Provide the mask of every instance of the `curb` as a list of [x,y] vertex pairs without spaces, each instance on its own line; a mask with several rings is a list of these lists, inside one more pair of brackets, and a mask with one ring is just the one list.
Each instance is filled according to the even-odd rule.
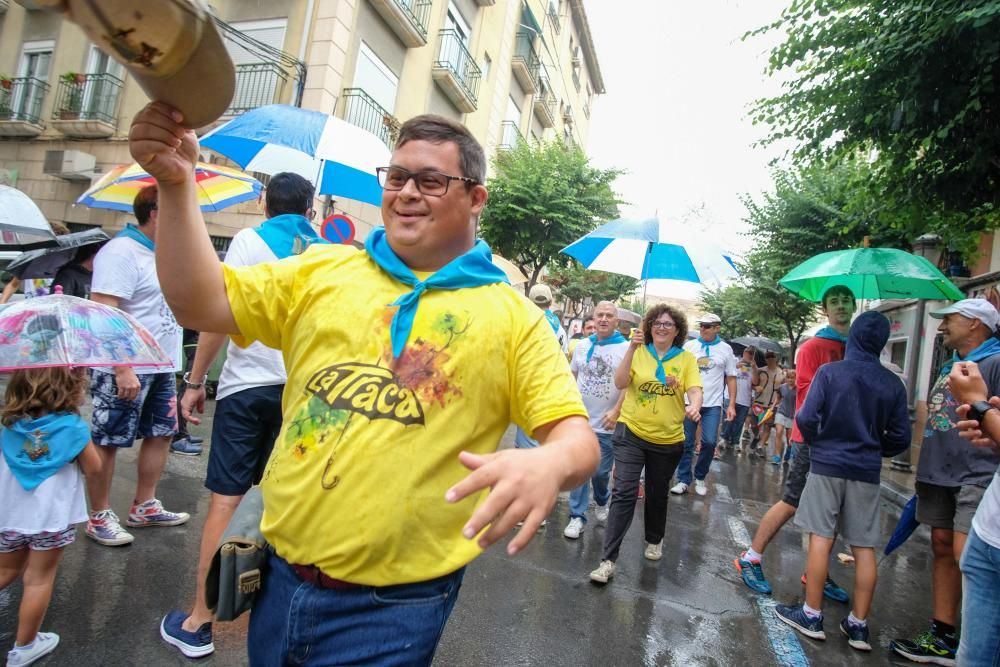
[[882,479],[880,483],[880,492],[883,499],[891,503],[901,510],[914,494],[913,490],[902,486],[891,481]]

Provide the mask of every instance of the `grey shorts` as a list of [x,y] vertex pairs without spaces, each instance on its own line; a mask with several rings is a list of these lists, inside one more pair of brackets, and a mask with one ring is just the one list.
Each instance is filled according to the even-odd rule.
[[875,547],[880,539],[879,518],[880,485],[871,483],[825,476],[813,473],[809,475],[795,518],[796,524],[810,533],[832,539],[839,533],[847,543],[856,547]]
[[797,508],[810,471],[810,451],[808,446],[802,443],[792,442],[792,457],[785,483],[785,487],[782,501]]
[[985,493],[985,488],[973,485],[954,487],[948,487],[917,481],[915,485],[917,498],[916,518],[921,523],[931,527],[952,530],[969,535],[973,517]]
[[774,418],[776,426],[781,426],[787,429],[793,428],[793,418],[780,414],[776,414]]

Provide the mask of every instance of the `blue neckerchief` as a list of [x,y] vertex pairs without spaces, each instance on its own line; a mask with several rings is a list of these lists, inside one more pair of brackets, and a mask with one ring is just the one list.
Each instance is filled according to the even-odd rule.
[[815,337],[822,338],[847,344],[848,337],[840,333],[828,325],[815,332]]
[[154,241],[147,236],[137,227],[129,222],[115,237],[123,237],[132,239],[139,243],[151,251],[155,251],[155,246]]
[[587,352],[586,363],[590,362],[596,347],[601,346],[626,342],[626,339],[620,332],[616,331],[613,335],[602,340],[597,337],[596,333],[589,336],[588,339],[591,343],[591,346]]
[[705,358],[710,356],[710,347],[718,344],[722,339],[717,335],[712,342],[706,342],[700,335],[697,339],[702,347],[702,354]]
[[77,457],[91,439],[88,425],[78,415],[65,413],[45,415],[36,419],[26,417],[0,431],[0,447],[8,467],[21,486],[27,491],[31,491]]
[[425,280],[421,282],[393,251],[386,240],[384,226],[373,230],[367,237],[365,248],[370,257],[388,274],[403,284],[413,287],[413,290],[397,298],[391,305],[399,307],[391,320],[390,335],[394,358],[399,358],[411,332],[420,297],[427,289],[444,289],[449,290],[474,287],[509,281],[504,272],[493,263],[489,246],[480,240],[466,253],[454,259]]
[[994,337],[991,337],[972,350],[964,357],[960,357],[957,351],[953,353],[953,357],[941,369],[940,376],[944,376],[949,374],[955,362],[962,361],[978,362],[984,359],[1000,353],[1000,340]]
[[649,354],[657,361],[656,378],[661,384],[666,385],[666,376],[663,363],[675,357],[683,351],[681,347],[673,346],[661,357],[658,357],[655,348],[651,342],[645,346]]
[[278,259],[283,259],[290,256],[300,254],[312,243],[329,243],[317,234],[306,217],[295,214],[283,214],[266,220],[253,229],[261,237]]
[[545,317],[555,333],[559,334],[558,333],[561,326],[561,323],[558,317],[551,310],[547,309],[543,311]]

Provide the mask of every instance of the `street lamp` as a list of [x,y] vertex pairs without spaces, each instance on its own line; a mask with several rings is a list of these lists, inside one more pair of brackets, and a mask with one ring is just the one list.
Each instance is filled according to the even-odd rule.
[[942,240],[939,235],[931,233],[926,233],[917,238],[913,244],[913,253],[917,255],[925,258],[932,263],[935,267],[939,267],[942,254]]

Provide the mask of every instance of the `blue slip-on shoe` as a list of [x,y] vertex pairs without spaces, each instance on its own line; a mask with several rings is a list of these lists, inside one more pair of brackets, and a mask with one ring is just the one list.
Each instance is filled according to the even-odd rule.
[[804,635],[811,638],[825,641],[826,637],[823,627],[823,616],[821,615],[815,618],[811,618],[804,610],[802,606],[793,607],[777,604],[774,609],[776,616],[785,623],[794,628]]
[[773,455],[771,461],[772,465],[780,465],[782,461],[781,457],[778,455]]
[[199,627],[197,631],[191,632],[183,629],[182,625],[188,615],[180,610],[173,610],[166,615],[161,622],[160,633],[163,640],[179,649],[186,657],[197,658],[206,656],[214,652],[211,622],[205,623]]
[[202,447],[193,443],[189,438],[183,438],[175,441],[171,442],[170,448],[173,453],[186,456],[199,456],[202,452]]
[[869,629],[867,623],[860,625],[851,624],[848,618],[844,618],[840,624],[840,630],[848,639],[849,645],[856,650],[865,651],[871,651],[872,647],[869,642]]
[[744,558],[746,552],[744,552],[732,562],[740,573],[744,582],[749,588],[755,592],[768,595],[772,593],[772,587],[764,576],[760,562],[749,561]]
[[[845,604],[849,602],[849,595],[846,590],[841,587],[828,576],[824,585],[823,595],[827,598],[833,601]],[[801,578],[801,583],[806,586],[807,580],[806,576],[804,573]]]

